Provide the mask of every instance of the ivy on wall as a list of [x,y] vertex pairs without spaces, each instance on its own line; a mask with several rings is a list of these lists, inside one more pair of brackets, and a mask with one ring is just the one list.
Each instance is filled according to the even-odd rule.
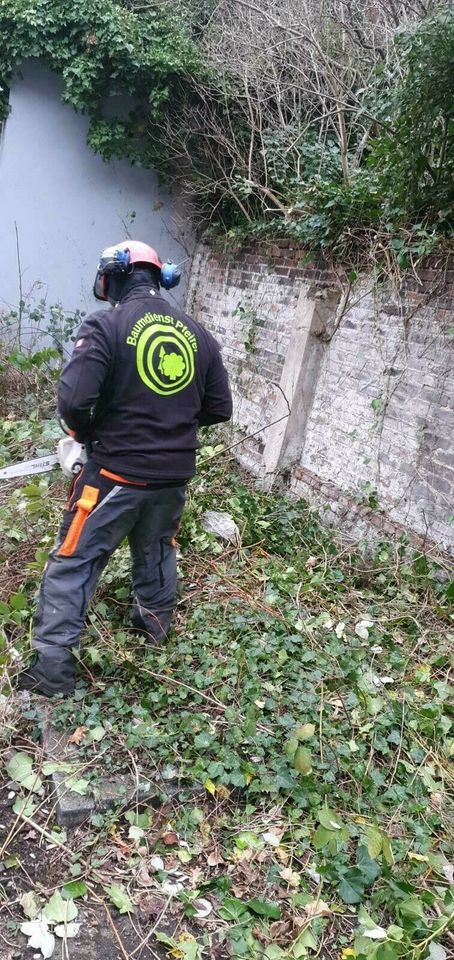
[[[197,66],[197,51],[188,31],[172,5],[142,7],[136,10],[122,0],[106,0],[101,4],[91,0],[81,0],[76,4],[70,0],[0,0],[0,56],[2,82],[0,89],[0,120],[8,114],[9,85],[15,68],[26,58],[41,58],[64,79],[63,100],[90,117],[89,144],[106,159],[112,156],[126,156],[133,162],[148,166],[163,166],[163,143],[147,135],[150,124],[159,124],[164,118],[166,105],[173,96],[183,71]],[[116,95],[132,97],[134,106],[127,117],[106,117],[103,113],[107,99]]]

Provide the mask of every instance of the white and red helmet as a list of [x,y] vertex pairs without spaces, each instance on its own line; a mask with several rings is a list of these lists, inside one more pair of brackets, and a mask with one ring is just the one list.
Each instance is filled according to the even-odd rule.
[[181,271],[178,265],[171,263],[163,263],[154,248],[140,241],[127,240],[106,248],[102,252],[98,265],[93,291],[96,298],[104,301],[108,301],[108,278],[113,274],[128,274],[133,272],[135,265],[153,266],[158,271],[161,285],[166,289],[170,289],[178,284],[181,277]]

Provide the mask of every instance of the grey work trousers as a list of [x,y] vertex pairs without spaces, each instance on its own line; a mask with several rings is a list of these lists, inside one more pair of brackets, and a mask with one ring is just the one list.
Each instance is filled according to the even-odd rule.
[[57,542],[50,556],[41,587],[40,599],[36,615],[32,645],[38,654],[36,669],[47,680],[47,686],[57,691],[66,689],[74,683],[75,660],[71,652],[79,643],[87,607],[102,572],[114,550],[127,538],[131,552],[133,595],[132,625],[159,643],[167,636],[176,599],[177,579],[175,537],[185,503],[186,483],[157,489],[124,481],[89,461],[73,484]]

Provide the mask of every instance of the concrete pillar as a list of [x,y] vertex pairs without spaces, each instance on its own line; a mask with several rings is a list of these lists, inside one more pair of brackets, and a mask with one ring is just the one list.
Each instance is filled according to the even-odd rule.
[[271,489],[277,474],[299,459],[303,448],[307,423],[314,396],[325,345],[320,335],[326,330],[327,324],[334,317],[339,298],[336,293],[313,286],[301,290],[295,314],[295,320],[279,385],[279,389],[271,421],[281,420],[267,431],[266,444],[263,454],[264,489]]

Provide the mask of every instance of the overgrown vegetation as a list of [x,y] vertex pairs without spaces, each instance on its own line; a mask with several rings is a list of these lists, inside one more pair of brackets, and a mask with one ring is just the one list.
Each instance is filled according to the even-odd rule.
[[[365,5],[362,0],[288,0],[278,4],[273,0],[179,0],[171,4],[162,0],[141,4],[124,0],[108,0],[101,9],[90,0],[74,5],[62,0],[0,0],[0,57],[4,81],[9,82],[14,67],[23,57],[40,56],[63,76],[65,100],[90,116],[89,144],[106,158],[122,156],[157,169],[166,180],[176,180],[191,201],[195,216],[212,230],[232,238],[288,236],[307,248],[331,250],[347,259],[352,251],[367,260],[397,258],[402,267],[446,244],[453,228],[453,140],[454,12],[448,0],[382,0]],[[132,97],[133,111],[126,116],[106,108],[122,93]],[[3,88],[2,111],[7,112],[7,88]]]
[[[96,814],[71,836],[56,826],[54,800],[45,778],[56,765],[43,760],[39,740],[44,717],[39,701],[17,701],[9,690],[18,664],[27,653],[36,591],[66,492],[58,473],[23,484],[2,484],[0,511],[2,578],[1,628],[4,724],[1,731],[4,784],[0,849],[8,886],[0,889],[5,941],[23,950],[26,935],[45,956],[57,940],[75,951],[90,905],[107,902],[131,921],[115,933],[126,959],[164,950],[174,957],[291,960],[306,956],[366,960],[446,960],[453,955],[452,689],[449,685],[452,653],[454,587],[443,559],[417,553],[406,543],[380,543],[372,555],[350,552],[325,531],[306,504],[258,492],[239,474],[221,443],[201,449],[199,475],[193,483],[180,539],[181,594],[173,635],[165,646],[149,649],[127,625],[130,603],[127,554],[121,550],[110,563],[89,614],[76,695],[53,708],[53,723],[72,734],[75,761],[64,772],[70,788],[82,794],[95,790],[99,776],[129,769],[137,786],[148,774],[180,779],[180,789],[196,789],[181,800],[163,795],[158,806],[129,800],[105,815]],[[29,415],[26,395],[21,416],[2,420],[0,449],[3,462],[52,450],[58,430],[53,420]],[[201,513],[210,508],[229,510],[241,530],[241,546],[228,548],[202,529]],[[51,393],[52,371],[38,385],[45,396]],[[23,375],[32,392],[38,387],[31,367]]]

